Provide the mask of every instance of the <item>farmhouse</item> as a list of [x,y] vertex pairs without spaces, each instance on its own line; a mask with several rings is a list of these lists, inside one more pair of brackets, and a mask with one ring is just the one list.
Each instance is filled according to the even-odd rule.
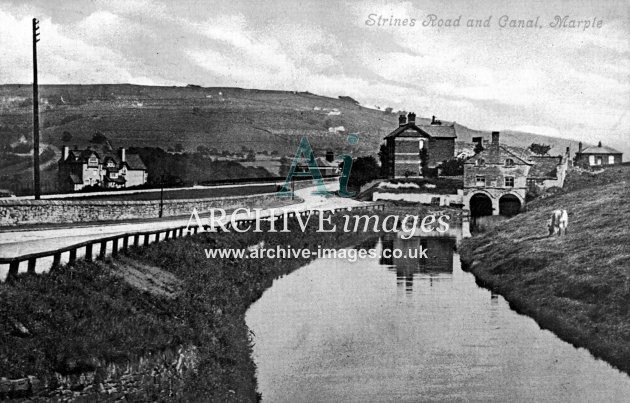
[[454,124],[444,124],[433,117],[430,125],[416,125],[416,116],[413,112],[406,117],[402,114],[399,118],[399,127],[385,137],[386,144],[385,169],[388,177],[392,178],[409,177],[422,177],[427,168],[435,168],[444,161],[454,158],[456,134]]
[[622,163],[622,153],[612,148],[602,145],[601,140],[597,146],[590,146],[582,150],[582,142],[579,143],[579,148],[575,156],[574,165],[584,168],[598,168],[615,165],[618,165]]
[[128,154],[123,147],[118,154],[106,153],[101,157],[96,150],[87,149],[81,150],[75,149],[71,150],[64,145],[62,158],[58,161],[58,180],[61,189],[65,191],[78,191],[87,186],[99,186],[105,188],[122,188],[143,185],[147,180],[147,168],[137,154]]

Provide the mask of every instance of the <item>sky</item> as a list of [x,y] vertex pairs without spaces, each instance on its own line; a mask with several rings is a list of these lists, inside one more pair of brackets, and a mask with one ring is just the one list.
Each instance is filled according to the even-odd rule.
[[[595,143],[599,141],[625,152],[624,159],[630,158],[630,0],[466,1],[248,1],[48,0],[22,1],[0,0],[0,83],[31,83],[31,18],[40,19],[39,80],[41,84],[78,83],[128,83],[150,85],[196,85],[306,91],[329,96],[349,95],[367,106],[413,111],[422,116],[435,116],[481,130],[521,130]],[[510,20],[538,21],[533,28],[510,27]],[[467,27],[469,19],[483,23],[478,27]],[[556,25],[556,16],[566,18]]]

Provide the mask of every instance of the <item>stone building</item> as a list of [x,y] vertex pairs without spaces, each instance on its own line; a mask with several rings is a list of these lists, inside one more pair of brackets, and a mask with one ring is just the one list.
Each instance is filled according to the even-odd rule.
[[82,150],[76,149],[71,150],[64,145],[62,158],[58,162],[58,179],[61,191],[78,191],[88,186],[98,186],[104,188],[125,188],[142,185],[147,182],[147,169],[138,154],[128,154],[123,147],[119,154],[105,153],[102,158],[96,150],[86,149]]
[[533,191],[545,189],[552,187],[562,187],[568,170],[570,157],[570,150],[568,146],[564,156],[543,156],[533,155],[529,157],[529,160],[534,163],[527,178],[528,190]]
[[444,161],[454,158],[456,134],[454,124],[444,124],[433,117],[430,125],[416,125],[416,116],[413,112],[406,117],[402,114],[399,118],[399,127],[385,137],[386,144],[385,151],[385,164],[386,175],[391,178],[412,177],[422,177],[425,169],[435,168]]
[[464,190],[464,204],[471,212],[472,216],[496,215],[500,214],[509,216],[518,213],[524,203],[528,185],[527,180],[531,168],[534,164],[525,150],[518,148],[501,145],[499,140],[500,132],[492,132],[492,140],[487,148],[466,161],[464,165],[464,178],[463,182]]
[[582,150],[582,142],[579,143],[579,148],[575,156],[574,165],[584,168],[601,168],[614,165],[618,165],[622,163],[622,152],[606,146],[602,146],[601,140],[597,146],[590,146]]

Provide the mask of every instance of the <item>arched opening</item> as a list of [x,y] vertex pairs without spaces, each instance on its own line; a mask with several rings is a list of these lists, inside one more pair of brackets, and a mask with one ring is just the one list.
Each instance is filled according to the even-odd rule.
[[490,198],[486,195],[482,193],[477,193],[471,197],[470,202],[470,206],[471,216],[473,217],[488,216],[492,215],[493,210],[492,206],[492,202]]
[[502,196],[499,200],[499,214],[505,216],[510,217],[515,215],[519,213],[521,208],[521,203],[518,197],[511,194],[507,194]]

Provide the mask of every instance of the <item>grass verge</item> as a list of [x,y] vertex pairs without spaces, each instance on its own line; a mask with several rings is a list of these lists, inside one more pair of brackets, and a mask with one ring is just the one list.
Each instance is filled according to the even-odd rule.
[[[94,370],[95,363],[104,362],[124,363],[157,351],[176,348],[182,345],[195,346],[199,356],[197,369],[186,374],[174,398],[186,401],[257,401],[255,367],[251,357],[251,341],[244,317],[248,306],[259,298],[278,276],[291,272],[307,263],[307,259],[207,259],[203,248],[244,248],[264,240],[267,247],[290,245],[294,248],[341,247],[356,244],[374,234],[350,233],[314,233],[315,226],[309,225],[306,233],[299,237],[292,233],[205,233],[132,250],[123,258],[114,262],[79,262],[74,266],[60,268],[47,275],[25,275],[13,282],[0,284],[0,296],[3,306],[0,316],[0,377],[19,378],[31,375],[44,379],[60,374],[76,374]],[[156,267],[174,277],[168,281],[174,289],[172,293],[151,292],[141,287],[134,287],[125,281],[119,261],[141,268],[154,277],[158,274],[148,268]],[[151,398],[151,394],[134,398]]]

